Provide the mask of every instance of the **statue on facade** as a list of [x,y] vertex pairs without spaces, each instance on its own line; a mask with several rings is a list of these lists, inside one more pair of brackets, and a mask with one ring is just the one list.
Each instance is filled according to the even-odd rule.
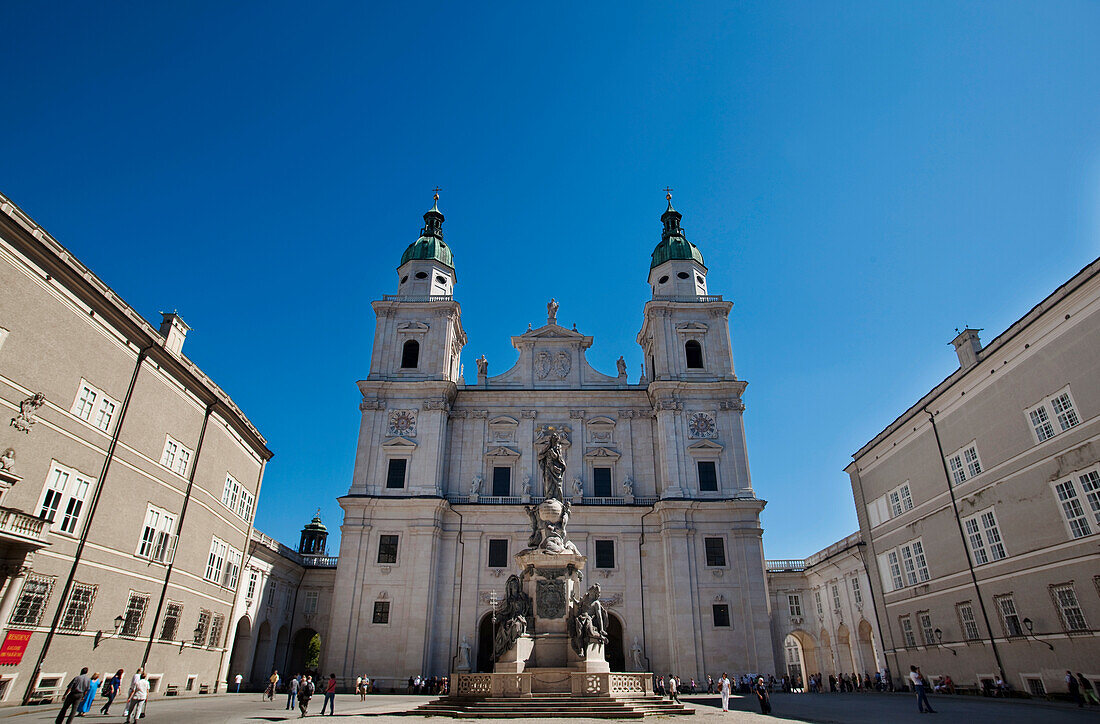
[[487,360],[484,354],[480,357],[475,360],[477,367],[478,376],[487,376]]
[[621,487],[624,496],[629,497],[633,496],[633,483],[632,478],[628,477],[623,480]]
[[635,671],[644,671],[645,669],[643,657],[643,651],[640,645],[637,637],[634,637],[633,644],[630,649],[632,666]]
[[467,640],[467,637],[464,635],[460,644],[459,645],[459,652],[460,650],[458,670],[463,671],[468,671],[472,670],[471,647]]
[[623,356],[620,356],[616,362],[618,374],[619,377],[625,377],[627,374],[627,368],[625,360]]
[[527,545],[531,549],[545,551],[549,553],[578,553],[576,547],[568,541],[566,528],[570,517],[570,504],[565,499],[563,486],[566,467],[564,451],[566,431],[549,425],[540,434],[538,441],[538,464],[543,480],[544,500],[537,505],[524,506],[533,528]]
[[531,478],[530,474],[525,474],[521,482],[521,495],[526,497],[531,495]]
[[583,483],[579,478],[575,477],[572,481],[572,493],[574,497],[583,497]]
[[556,324],[556,317],[559,305],[553,297],[547,304],[548,323],[552,324]]
[[538,464],[543,477],[545,494],[547,499],[555,499],[560,502],[564,502],[563,484],[566,465],[563,449],[563,439],[561,433],[553,427],[549,427],[541,449],[538,455]]
[[11,418],[10,425],[25,433],[29,433],[37,421],[36,414],[39,408],[43,406],[46,400],[44,393],[39,392],[28,398],[20,402],[20,411],[16,417]]
[[473,477],[471,484],[470,495],[480,495],[483,479],[483,478],[479,473]]
[[607,613],[599,600],[601,592],[599,583],[593,583],[580,599],[574,598],[568,620],[568,629],[573,650],[580,658],[585,658],[589,646],[593,644],[605,644],[608,640],[606,633],[607,629]]
[[13,472],[16,454],[14,448],[9,447],[0,458],[0,470],[8,472]]
[[529,624],[532,620],[532,602],[530,597],[523,591],[519,577],[513,573],[507,580],[504,599],[496,614],[498,623],[494,639],[494,660],[498,660],[513,647],[518,637],[527,632]]

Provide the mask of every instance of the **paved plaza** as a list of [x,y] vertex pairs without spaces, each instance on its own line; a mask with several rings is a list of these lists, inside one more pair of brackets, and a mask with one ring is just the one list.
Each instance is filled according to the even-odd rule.
[[[757,712],[755,699],[735,697],[731,700],[731,713],[722,714],[717,696],[686,696],[683,701],[696,709],[695,717],[675,721],[694,724],[734,724],[782,721],[866,724],[923,722],[930,716],[917,714],[914,698],[908,695],[850,694],[826,694],[816,695],[778,694],[773,697],[773,716],[763,716]],[[273,722],[299,719],[298,711],[286,711],[284,696],[277,697],[275,702],[261,701],[261,694],[248,694],[151,700],[146,724],[169,724],[199,722],[226,724]],[[965,722],[969,724],[1007,724],[1041,722],[1097,722],[1100,718],[1100,707],[1081,709],[1068,705],[1029,701],[1006,701],[967,697],[931,697],[938,714],[932,721]],[[337,699],[337,719],[369,719],[375,724],[402,724],[429,719],[408,712],[432,698],[424,696],[386,695],[371,696],[363,703],[354,695],[339,695]],[[54,720],[58,706],[12,707],[0,712],[0,718],[20,722],[49,722]],[[116,714],[108,717],[99,716],[94,708],[83,721],[122,721],[123,706],[117,705]],[[311,717],[318,716],[323,699],[317,696],[311,703]],[[646,720],[673,721],[666,716]],[[607,720],[576,719],[581,722],[598,722]]]

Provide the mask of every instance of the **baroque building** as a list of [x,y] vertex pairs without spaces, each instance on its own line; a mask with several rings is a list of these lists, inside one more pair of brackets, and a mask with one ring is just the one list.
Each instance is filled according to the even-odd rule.
[[637,339],[644,355],[644,376],[631,382],[621,358],[615,375],[598,372],[585,359],[594,338],[557,324],[557,302],[548,304],[546,325],[510,337],[518,356],[512,368],[491,376],[484,355],[477,361],[476,380],[465,381],[460,360],[466,341],[459,304],[452,293],[458,279],[453,251],[443,240],[443,216],[436,205],[425,214],[421,235],[400,256],[396,292],[372,303],[377,319],[368,376],[359,383],[361,420],[352,485],[339,501],[344,511],[339,562],[322,668],[350,679],[364,671],[384,684],[418,674],[441,675],[459,668],[462,642],[471,646],[474,669],[488,670],[493,623],[490,610],[529,535],[524,505],[543,499],[534,446],[541,430],[550,425],[567,431],[567,494],[572,504],[570,538],[588,558],[588,578],[601,584],[612,636],[606,653],[613,670],[643,669],[699,678],[724,671],[771,671],[773,655],[759,516],[765,504],[752,489],[746,452],[742,396],[747,384],[734,373],[728,317],[733,303],[709,292],[702,254],[685,236],[670,196],[661,239],[653,251],[648,280],[651,292]]
[[953,340],[960,366],[856,452],[848,471],[871,574],[870,580],[888,664],[898,675],[918,664],[927,676],[950,675],[957,685],[988,687],[1000,675],[1009,686],[1036,695],[1063,690],[1067,667],[1100,684],[1100,463],[1100,258],[1088,265],[983,347],[976,329],[963,329]]
[[265,464],[272,456],[263,437],[230,397],[182,353],[188,327],[176,313],[166,313],[158,330],[10,200],[0,194],[0,406],[10,422],[0,429],[0,548],[2,583],[0,594],[0,700],[7,704],[54,699],[83,665],[100,672],[146,667],[154,694],[217,691],[228,663],[227,637]]

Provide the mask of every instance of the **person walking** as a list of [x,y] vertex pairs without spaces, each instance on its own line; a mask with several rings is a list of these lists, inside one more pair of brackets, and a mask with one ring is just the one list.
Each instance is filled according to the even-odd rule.
[[264,697],[268,700],[273,700],[277,685],[280,680],[280,678],[277,670],[273,670],[272,674],[269,678],[269,684],[264,693]]
[[144,675],[144,668],[139,667],[131,678],[130,684],[127,697],[127,702],[124,711],[124,716],[128,717],[130,712],[132,699],[139,683]]
[[145,677],[143,669],[139,669],[135,676],[139,678],[128,703],[127,724],[137,724],[144,713],[146,707],[149,688],[149,680]]
[[312,681],[312,677],[307,675],[299,687],[298,692],[298,706],[301,713],[300,718],[307,716],[309,702],[315,690],[314,685]]
[[334,714],[334,706],[337,684],[336,675],[331,673],[324,692],[324,700],[321,713],[323,717],[327,708],[330,716]]
[[1082,697],[1088,705],[1100,704],[1100,699],[1098,699],[1094,686],[1089,679],[1085,677],[1082,673],[1078,672],[1077,677]]
[[723,672],[719,680],[718,684],[721,696],[722,706],[722,712],[728,712],[729,700],[732,690],[732,684],[725,671]]
[[1081,693],[1081,688],[1079,683],[1071,671],[1067,670],[1066,673],[1065,679],[1071,699],[1076,703],[1079,708],[1083,707],[1085,703]]
[[679,683],[676,677],[670,673],[668,677],[668,693],[671,700],[681,704],[678,693],[679,695]]
[[114,676],[105,682],[103,690],[103,694],[107,700],[100,710],[100,714],[109,715],[109,710],[120,689],[124,674],[124,669],[119,669]]
[[917,696],[918,706],[919,713],[925,713],[926,709],[928,713],[936,713],[932,708],[928,700],[926,693],[926,682],[920,671],[919,667],[915,666],[910,666],[910,678]]
[[758,676],[755,683],[754,690],[760,705],[762,714],[771,714],[770,694],[763,676]]
[[288,697],[287,700],[286,710],[290,710],[294,708],[296,698],[300,688],[301,676],[296,676],[290,680],[287,686]]
[[101,684],[100,675],[97,671],[92,676],[89,682],[89,687],[88,691],[80,705],[78,716],[84,716],[90,710],[94,703],[95,697]]
[[70,724],[77,713],[78,708],[90,687],[90,680],[87,674],[89,668],[83,667],[78,675],[73,677],[66,687],[62,707],[55,720],[56,724],[61,724],[68,710],[68,715],[66,721]]
[[240,687],[243,680],[243,676],[239,673],[234,677],[234,681],[236,686],[235,693],[240,693]]

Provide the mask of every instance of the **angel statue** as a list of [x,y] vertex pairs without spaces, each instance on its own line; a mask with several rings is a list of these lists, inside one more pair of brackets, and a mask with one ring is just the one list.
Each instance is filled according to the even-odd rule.
[[494,661],[498,660],[512,648],[519,636],[527,632],[528,625],[532,620],[532,603],[530,597],[523,591],[519,577],[513,573],[507,580],[505,590],[505,595],[500,608],[497,612],[498,627],[495,634],[494,643]]
[[607,613],[600,601],[601,590],[599,583],[593,583],[580,599],[574,598],[568,620],[568,627],[572,648],[579,657],[585,658],[588,647],[593,644],[605,644],[608,640],[606,633],[607,629]]

